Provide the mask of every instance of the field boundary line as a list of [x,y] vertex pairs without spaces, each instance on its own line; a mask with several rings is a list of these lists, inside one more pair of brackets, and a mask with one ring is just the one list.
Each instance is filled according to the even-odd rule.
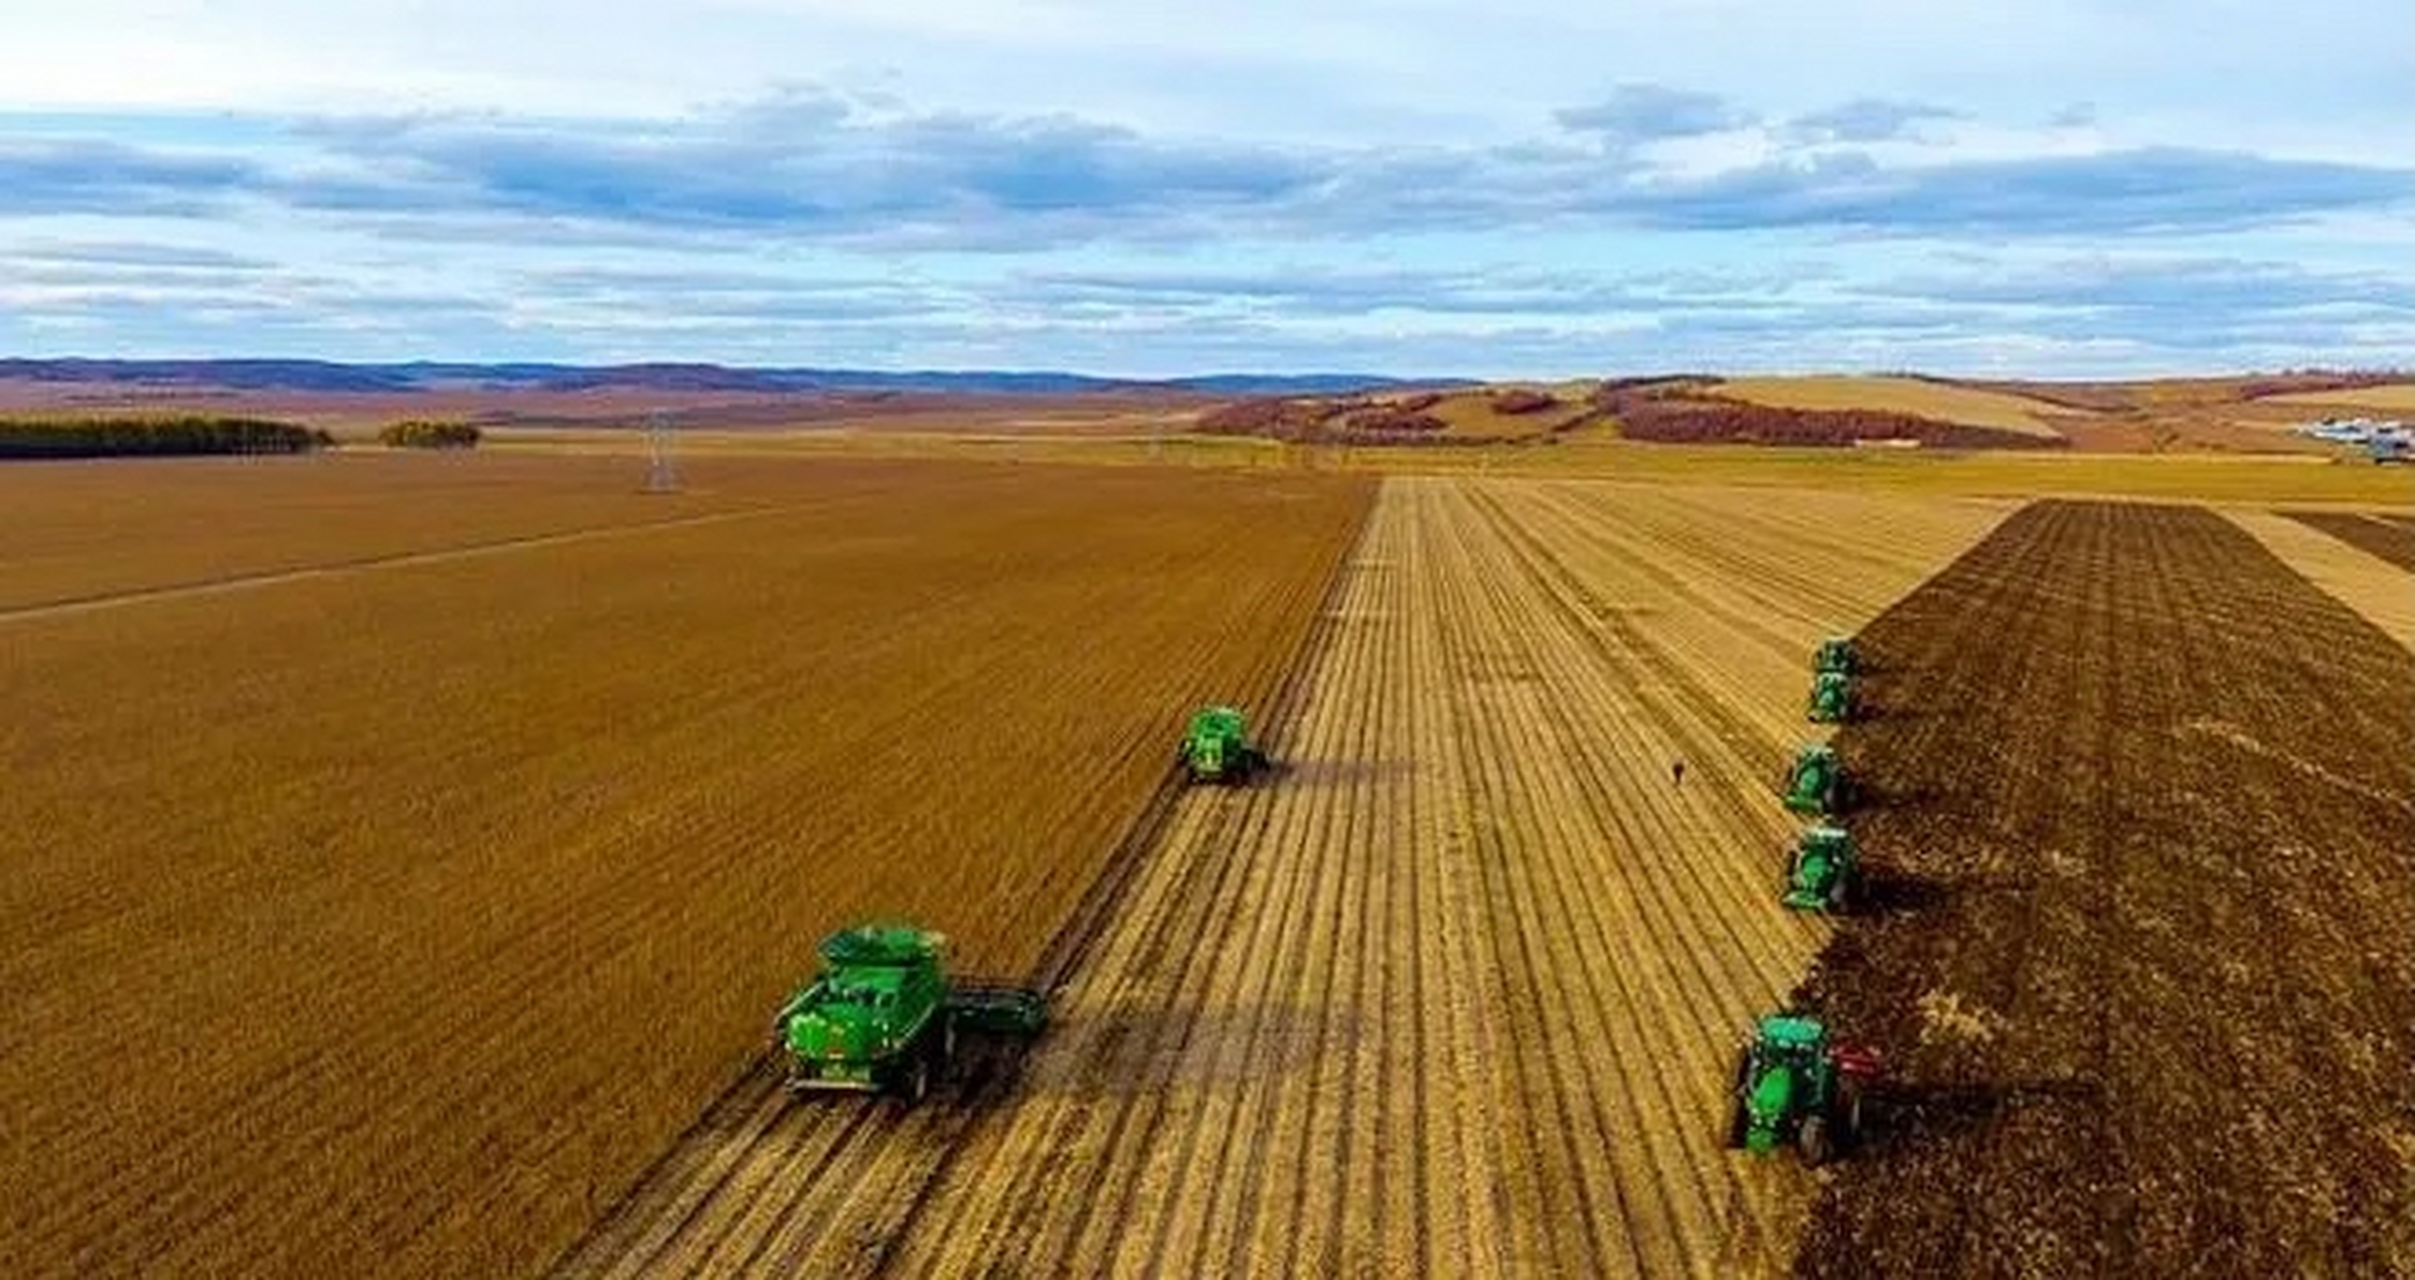
[[811,504],[782,504],[621,524],[603,525],[440,548],[381,554],[282,569],[247,573],[49,601],[0,609],[0,625],[73,615],[175,599],[218,595],[387,568],[409,567],[597,540],[626,534],[718,524],[797,511]]

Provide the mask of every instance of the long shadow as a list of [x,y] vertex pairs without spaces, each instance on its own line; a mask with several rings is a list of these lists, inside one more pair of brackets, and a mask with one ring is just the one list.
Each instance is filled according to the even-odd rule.
[[1869,867],[1864,869],[1857,913],[1873,916],[1900,916],[1933,910],[1947,904],[1965,887],[1937,877],[1925,876],[1895,868]]
[[2043,1103],[2093,1109],[2104,1105],[2105,1092],[2101,1081],[2072,1077],[1950,1083],[1884,1080],[1873,1085],[1865,1096],[1863,1126],[1858,1148],[1872,1153],[1945,1144],[1986,1131],[2012,1108]]

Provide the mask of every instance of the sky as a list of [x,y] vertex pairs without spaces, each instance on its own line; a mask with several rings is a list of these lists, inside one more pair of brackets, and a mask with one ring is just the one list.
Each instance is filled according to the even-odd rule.
[[29,0],[0,41],[0,355],[614,361],[687,360],[782,366],[1059,369],[1119,376],[1322,371],[1530,378],[1669,371],[1918,371],[2073,378],[2301,367],[2415,367],[2415,7],[2404,0],[1618,0],[649,0]]

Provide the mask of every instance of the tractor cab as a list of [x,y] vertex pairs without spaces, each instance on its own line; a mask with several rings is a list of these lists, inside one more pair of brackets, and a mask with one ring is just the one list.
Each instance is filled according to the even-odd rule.
[[1823,671],[1815,675],[1807,706],[1807,719],[1820,723],[1842,723],[1852,718],[1855,708],[1853,677],[1842,671]]
[[1822,640],[1815,651],[1814,672],[1853,675],[1858,669],[1858,660],[1853,638],[1846,636],[1831,636]]
[[1839,827],[1822,824],[1807,828],[1800,834],[1790,855],[1782,901],[1790,908],[1828,912],[1848,911],[1862,886],[1857,847],[1848,832]]
[[791,1056],[790,1088],[878,1091],[891,1087],[900,1046],[919,1045],[941,1021],[947,984],[942,969],[943,935],[902,925],[874,924],[845,929],[826,937],[818,948],[821,970],[777,1012],[774,1023],[775,1043]]
[[1193,781],[1239,782],[1265,761],[1248,739],[1245,719],[1239,709],[1223,705],[1212,705],[1199,709],[1192,717],[1177,755]]
[[1845,809],[1850,795],[1850,785],[1841,760],[1833,747],[1825,743],[1811,743],[1799,749],[1783,783],[1783,802],[1788,809],[1803,813],[1834,814]]
[[1863,1087],[1878,1074],[1880,1064],[1876,1053],[1834,1045],[1823,1023],[1805,1014],[1781,1013],[1763,1017],[1737,1056],[1725,1145],[1763,1154],[1791,1141],[1807,1164],[1819,1165],[1856,1138],[1861,1128]]

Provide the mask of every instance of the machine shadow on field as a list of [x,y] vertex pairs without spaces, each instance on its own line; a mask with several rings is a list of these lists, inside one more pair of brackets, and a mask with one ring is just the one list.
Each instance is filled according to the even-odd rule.
[[1061,1060],[1042,1062],[1025,1085],[1034,1092],[1112,1098],[1142,1096],[1174,1089],[1229,1093],[1246,1085],[1271,1083],[1313,1067],[1322,1059],[1350,1053],[1359,1042],[1363,1024],[1355,1013],[1290,1004],[1266,1004],[1211,1010],[1166,1007],[1129,1009],[1061,1027],[1057,1034],[1073,1050]]
[[1868,1092],[1862,1130],[1856,1148],[1872,1154],[1888,1152],[1910,1153],[1925,1148],[1939,1149],[1989,1131],[2016,1111],[2050,1109],[2093,1114],[2104,1105],[2105,1091],[2102,1082],[2075,1077],[2027,1080],[1995,1080],[1950,1083],[1897,1079],[1883,1081]]
[[1870,916],[1902,916],[1933,910],[1948,903],[1962,887],[1937,876],[1926,876],[1896,867],[1872,866],[1864,871],[1856,912]]

